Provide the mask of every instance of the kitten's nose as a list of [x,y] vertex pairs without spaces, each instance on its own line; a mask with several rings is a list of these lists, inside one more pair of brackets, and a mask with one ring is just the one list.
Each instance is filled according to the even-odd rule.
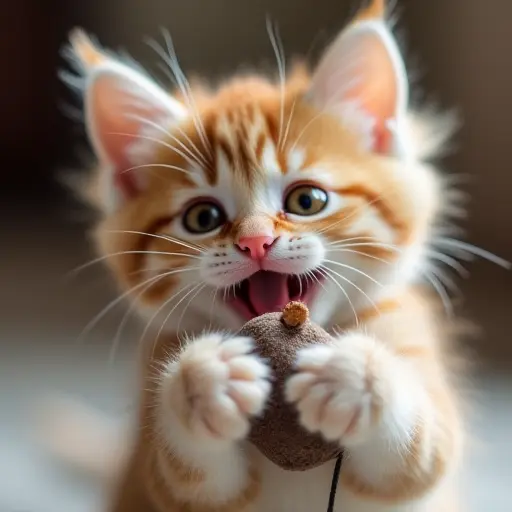
[[276,239],[275,237],[269,236],[251,236],[249,237],[243,237],[239,239],[237,245],[242,252],[249,253],[250,258],[256,260],[260,260],[264,258],[267,254],[270,248]]

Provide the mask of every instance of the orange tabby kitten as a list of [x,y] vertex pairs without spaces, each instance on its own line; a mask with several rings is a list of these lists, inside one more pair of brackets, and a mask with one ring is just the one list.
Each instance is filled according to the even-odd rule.
[[100,162],[96,192],[105,215],[97,230],[99,247],[126,294],[136,292],[140,311],[150,320],[142,357],[144,371],[139,423],[134,448],[118,483],[111,510],[118,512],[314,512],[325,510],[335,461],[305,472],[287,472],[273,465],[245,441],[252,417],[264,410],[272,377],[266,363],[252,353],[251,340],[234,335],[247,319],[283,307],[291,298],[307,302],[314,321],[337,335],[338,344],[305,349],[297,355],[296,373],[287,382],[287,399],[296,406],[303,427],[347,448],[334,510],[343,512],[456,511],[455,483],[462,438],[459,413],[443,347],[444,341],[433,304],[420,288],[432,235],[450,206],[441,178],[425,160],[439,146],[426,139],[409,108],[407,75],[401,55],[385,18],[383,0],[374,0],[333,42],[311,75],[299,69],[289,80],[276,84],[260,76],[234,78],[215,91],[190,90],[173,54],[166,58],[179,84],[179,95],[170,96],[145,75],[97,48],[79,31],[72,36],[72,46],[86,76],[84,94],[87,129]]

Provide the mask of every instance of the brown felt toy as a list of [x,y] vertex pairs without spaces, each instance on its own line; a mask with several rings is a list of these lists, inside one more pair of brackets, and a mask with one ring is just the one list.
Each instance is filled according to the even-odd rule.
[[286,402],[284,396],[284,386],[287,379],[293,372],[298,351],[312,344],[331,343],[333,339],[325,330],[309,321],[309,313],[306,305],[299,302],[290,302],[281,313],[268,313],[255,318],[246,323],[239,334],[253,338],[257,353],[267,360],[272,368],[273,378],[273,387],[268,404],[263,415],[254,421],[250,434],[250,441],[269,459],[282,468],[288,470],[300,471],[311,469],[337,457],[341,451],[339,445],[325,441],[320,435],[311,434],[299,424],[298,415],[293,405]]

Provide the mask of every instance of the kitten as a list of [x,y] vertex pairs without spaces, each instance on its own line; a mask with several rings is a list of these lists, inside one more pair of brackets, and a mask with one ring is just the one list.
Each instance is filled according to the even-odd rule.
[[[337,335],[337,345],[308,348],[298,354],[296,372],[287,383],[287,399],[296,405],[303,427],[347,448],[334,510],[343,512],[456,511],[455,483],[463,438],[459,408],[445,351],[445,338],[437,313],[437,304],[422,287],[428,247],[451,205],[443,180],[425,160],[440,149],[442,126],[433,145],[409,108],[408,80],[403,60],[385,17],[384,0],[374,0],[332,43],[311,75],[302,68],[278,84],[256,75],[227,80],[218,90],[190,89],[173,55],[166,58],[178,82],[179,94],[169,95],[143,73],[100,50],[82,32],[74,32],[71,44],[85,76],[84,94],[87,129],[100,163],[95,185],[103,215],[97,229],[98,245],[126,296],[135,294],[139,310],[147,319],[147,339],[142,349],[143,380],[139,422],[134,448],[117,484],[110,511],[270,512],[325,511],[335,462],[304,472],[286,472],[273,465],[244,440],[253,417],[264,410],[272,377],[266,363],[251,352],[251,341],[232,335],[251,317],[279,309],[292,298],[307,302],[313,320]],[[452,259],[452,247],[445,244],[446,258]]]

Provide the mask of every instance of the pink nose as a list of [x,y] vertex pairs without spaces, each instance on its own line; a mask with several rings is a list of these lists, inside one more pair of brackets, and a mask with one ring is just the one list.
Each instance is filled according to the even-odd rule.
[[260,260],[264,258],[275,240],[275,238],[271,236],[255,236],[253,237],[243,237],[239,239],[238,246],[243,252],[248,252],[251,258],[255,260]]

